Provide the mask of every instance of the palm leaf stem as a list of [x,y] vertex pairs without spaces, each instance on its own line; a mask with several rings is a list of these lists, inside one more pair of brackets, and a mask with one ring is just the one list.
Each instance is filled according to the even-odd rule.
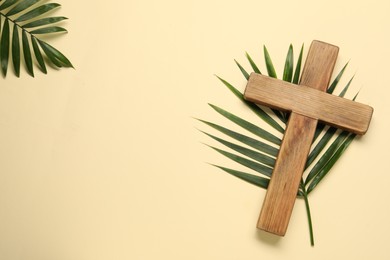
[[2,16],[10,22],[17,26],[19,28],[23,31],[31,36],[32,38],[37,39],[38,39],[37,37],[32,34],[27,30],[20,25],[14,20],[10,18],[4,14],[0,12],[1,17]]
[[308,193],[307,193],[303,179],[301,179],[300,187],[301,189],[301,193],[305,203],[305,205],[308,221],[309,228],[310,240],[311,246],[314,246],[314,235],[312,221],[311,215],[310,206],[308,198]]

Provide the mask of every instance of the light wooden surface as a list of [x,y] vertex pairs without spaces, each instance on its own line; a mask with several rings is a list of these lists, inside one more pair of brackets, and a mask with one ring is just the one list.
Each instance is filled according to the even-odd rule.
[[267,192],[259,218],[257,227],[268,232],[281,236],[285,235],[296,197],[300,181],[306,162],[307,156],[310,150],[311,144],[318,121],[295,113],[291,113],[289,121],[279,153],[276,161],[272,177]]
[[246,89],[245,95],[247,100],[253,101],[267,106],[286,111],[292,111],[311,118],[320,120],[325,123],[360,135],[365,134],[369,126],[373,112],[373,108],[367,105],[316,90],[309,87],[297,85],[282,81],[276,81],[272,78],[258,74],[252,73],[248,84],[250,87]]
[[[311,118],[292,112],[289,119],[286,131],[280,149],[263,205],[258,221],[257,227],[268,232],[281,236],[285,235],[296,198],[299,185],[315,131],[318,120]],[[325,43],[317,41],[313,41],[310,48],[301,77],[301,81],[307,86],[321,91],[325,91],[329,83],[337,57],[338,51],[338,47]],[[245,93],[245,99],[252,91],[254,81],[249,81]],[[262,102],[256,99],[250,100],[256,102]],[[276,93],[277,97],[283,93]],[[272,79],[276,83],[280,81]]]

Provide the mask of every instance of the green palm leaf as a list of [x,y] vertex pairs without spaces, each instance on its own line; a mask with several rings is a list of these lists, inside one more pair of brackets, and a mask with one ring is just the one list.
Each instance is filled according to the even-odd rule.
[[349,133],[344,131],[345,132],[340,133],[336,139],[332,144],[326,151],[320,159],[311,170],[308,175],[305,181],[306,185],[314,178],[327,163],[339,146],[345,139]]
[[1,68],[4,76],[5,75],[7,74],[8,62],[9,55],[10,35],[9,23],[6,19],[3,25],[1,36],[0,50],[1,64]]
[[[330,164],[329,160],[331,156],[333,156],[336,150],[339,146],[341,142],[342,142],[346,139],[346,135],[348,135],[348,131],[341,131],[336,139],[331,145],[312,169],[306,178],[305,183],[306,187],[310,183],[312,179],[316,177],[321,172],[324,167],[326,168],[328,164]],[[306,167],[308,167],[314,160],[328,143],[335,133],[336,133],[337,129],[333,127],[330,127],[318,144],[315,147],[312,152],[309,156]],[[341,97],[345,94],[349,87],[353,79],[352,77],[342,91],[339,96]],[[308,193],[312,191],[316,185],[308,189]],[[353,99],[354,102],[357,97],[358,92]],[[348,147],[350,142],[346,146]],[[344,152],[346,148],[342,151]],[[352,138],[351,142],[354,139]]]
[[31,54],[30,47],[26,31],[23,31],[22,34],[22,43],[25,62],[27,69],[28,73],[33,77],[34,77],[33,66],[32,58]]
[[32,28],[41,26],[45,25],[52,24],[68,19],[69,18],[63,17],[50,17],[48,18],[44,18],[37,20],[31,22],[23,25],[22,28]]
[[339,95],[340,97],[344,97],[346,93],[354,78],[354,75],[349,81],[345,87],[341,92]]
[[52,26],[50,27],[41,28],[34,30],[30,31],[31,34],[44,34],[60,32],[67,32],[67,30],[61,27],[57,26]]
[[[267,49],[265,45],[264,44],[263,48],[265,60],[266,68],[267,68],[268,76],[275,78],[277,78],[277,75],[271,58]],[[274,109],[271,109],[276,116],[284,123],[288,122],[287,121],[285,116],[284,113]]]
[[[248,136],[231,130],[222,126],[203,120],[197,119],[201,122],[226,135],[236,141],[250,147],[248,148],[203,131],[201,131],[221,144],[236,152],[241,155],[234,154],[216,147],[210,147],[226,157],[247,168],[267,177],[271,176],[273,168],[281,140],[271,133],[259,127],[257,123],[252,123],[241,118],[221,108],[210,104],[213,109],[221,115],[238,125],[247,131],[257,136],[257,139]],[[329,172],[356,136],[345,131],[337,131],[337,129],[332,127],[325,128],[321,123],[317,127],[314,140],[322,134],[321,139],[314,146],[307,159],[306,169],[316,162],[314,166],[305,174],[306,178],[302,179],[297,196],[303,198],[306,206],[308,221],[309,221],[310,239],[312,246],[314,243],[313,230],[312,226],[310,209],[307,195],[313,191]],[[281,133],[284,133],[284,128],[277,123],[269,110],[265,110],[253,103],[247,101],[243,98],[243,94],[239,90],[222,78],[218,77],[221,82],[252,111],[257,115],[265,122]],[[290,44],[285,62],[283,74],[283,80],[297,84],[300,79],[303,51],[304,45],[302,45],[298,59],[294,70],[293,48]],[[269,179],[249,173],[215,165],[213,165],[225,172],[264,189],[268,187]],[[264,45],[264,55],[268,76],[277,78],[276,72],[267,49]],[[328,93],[332,94],[338,85],[347,67],[348,62],[337,75],[327,90]],[[254,72],[259,73],[261,71],[247,52],[246,57],[250,64]],[[234,61],[245,78],[248,79],[250,74],[237,60]],[[343,98],[353,81],[353,76],[338,95]],[[283,122],[287,121],[287,114],[281,113],[273,109],[273,113]],[[275,144],[277,148],[267,144],[262,141],[267,141]],[[321,156],[321,153],[329,144],[329,146]],[[335,137],[334,141],[331,140]]]
[[281,139],[259,127],[245,120],[244,120],[237,116],[232,114],[225,110],[214,105],[210,104],[209,104],[213,109],[226,118],[240,126],[250,132],[268,141],[277,145],[281,145]]
[[262,74],[257,66],[251,57],[247,52],[246,55],[246,56],[252,68],[255,73]]
[[38,46],[37,42],[35,38],[32,38],[32,44],[35,56],[37,61],[39,65],[40,70],[45,74],[47,74],[47,70],[45,64],[42,54]]
[[283,75],[283,80],[289,82],[293,81],[292,80],[293,74],[293,64],[294,60],[293,55],[293,47],[290,43],[290,45],[285,62],[284,70]]
[[51,10],[60,6],[60,4],[55,3],[51,3],[49,4],[45,4],[38,7],[22,15],[13,21],[17,22],[21,22],[24,21],[29,20],[36,17],[41,15]]
[[249,80],[249,76],[250,76],[246,70],[235,60],[234,60],[236,64],[239,68],[241,72],[246,79],[247,80]]
[[270,167],[274,167],[275,163],[275,159],[262,153],[257,152],[239,145],[237,145],[228,141],[222,139],[215,136],[202,131],[200,132],[202,132],[210,137],[215,140],[235,151],[239,153],[256,161],[266,165]]
[[345,138],[343,142],[332,155],[330,159],[328,160],[326,164],[324,164],[320,171],[316,175],[313,180],[310,184],[307,190],[309,194],[319,183],[326,175],[338,160],[348,147],[357,135],[353,134],[349,134],[347,138]]
[[215,147],[211,146],[208,146],[223,155],[236,162],[246,167],[255,171],[268,177],[271,177],[272,172],[272,168],[268,167],[264,165],[253,161],[241,156],[231,153]]
[[299,56],[295,70],[294,75],[293,82],[294,84],[298,84],[299,82],[300,75],[301,69],[302,58],[303,56],[304,44],[302,44],[302,45]]
[[20,45],[18,28],[15,23],[13,28],[12,45],[12,56],[15,73],[18,78],[20,74]]
[[306,168],[308,168],[313,162],[325,147],[331,139],[336,131],[337,131],[337,129],[333,127],[330,127],[326,132],[318,143],[310,153],[306,164]]
[[346,63],[342,69],[338,74],[335,79],[334,79],[332,83],[327,90],[327,93],[332,94],[337,86],[348,65],[348,63]]
[[6,9],[16,3],[18,0],[8,0],[4,1],[4,3],[0,5],[0,11]]
[[12,16],[17,14],[25,10],[36,3],[40,1],[41,0],[26,0],[22,1],[18,1],[16,5],[9,11],[4,15],[8,16]]
[[[327,90],[327,93],[332,94],[334,94],[333,93],[339,82],[348,64],[347,62],[346,64],[343,68],[338,74],[330,86]],[[313,140],[314,141],[316,140],[325,127],[326,126],[320,123],[317,127]],[[344,96],[348,89],[354,77],[352,77],[348,83],[339,95],[340,97],[344,97]]]
[[271,58],[267,49],[265,45],[264,44],[263,48],[265,60],[267,70],[268,74],[270,77],[277,78],[277,75]]
[[[62,16],[56,17],[45,17],[51,11],[60,7],[59,3],[46,3],[46,1],[36,0],[6,0],[0,2],[0,20],[4,19],[3,28],[1,28],[0,47],[0,56],[2,75],[6,77],[9,64],[9,58],[11,55],[15,74],[19,78],[21,59],[20,50],[23,49],[24,62],[28,73],[34,77],[34,64],[44,73],[47,74],[46,64],[49,62],[58,68],[63,67],[73,67],[68,58],[58,50],[38,37],[49,34],[67,32],[66,29],[60,26],[53,25],[68,18]],[[10,23],[13,27],[11,38]],[[21,41],[19,38],[19,30],[22,34]],[[10,53],[10,45],[12,45],[12,50]]]
[[43,41],[39,40],[37,41],[49,59],[58,67],[72,67],[73,69],[73,66],[69,60],[59,51],[50,45]]
[[[286,57],[283,75],[283,80],[287,82],[291,82],[293,77],[294,57],[292,44],[290,44],[288,52]],[[284,123],[285,122],[287,122],[289,114],[285,112],[279,112],[282,114]]]
[[214,165],[212,165],[230,174],[247,182],[255,185],[261,188],[267,189],[268,188],[269,180],[270,179],[259,176],[243,172],[220,166]]
[[263,153],[265,153],[274,157],[276,157],[278,153],[278,149],[261,141],[236,132],[228,129],[219,125],[203,120],[199,119],[198,120],[228,136],[236,140]]
[[220,81],[237,97],[246,105],[258,116],[265,122],[281,133],[284,133],[284,128],[279,125],[272,117],[261,108],[257,105],[244,99],[244,95],[229,83],[225,80],[217,76]]
[[[310,154],[307,161],[306,168],[311,165],[311,164],[317,157],[329,142],[336,132],[337,128],[330,127],[325,133],[319,142],[314,148]],[[339,95],[340,97],[344,97],[344,96],[348,90],[351,83],[354,77],[352,77],[344,88]],[[322,125],[318,125],[316,130],[315,137],[313,138],[317,138],[320,133],[322,132],[325,127],[325,125],[321,124]]]

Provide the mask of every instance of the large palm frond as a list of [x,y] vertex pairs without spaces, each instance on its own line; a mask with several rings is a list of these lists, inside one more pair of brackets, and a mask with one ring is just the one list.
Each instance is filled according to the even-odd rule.
[[[220,154],[240,164],[252,172],[244,172],[217,165],[213,165],[230,174],[259,187],[267,189],[281,141],[278,137],[258,126],[263,122],[269,125],[278,132],[283,133],[285,129],[289,114],[275,110],[270,110],[243,99],[243,93],[225,80],[219,77],[217,78],[253,112],[262,120],[260,122],[252,123],[233,114],[215,105],[210,105],[214,110],[230,121],[243,128],[243,133],[239,133],[219,125],[203,120],[201,122],[213,128],[237,143],[230,142],[223,137],[218,137],[206,132],[202,132],[234,152],[234,153],[216,147],[210,146]],[[317,127],[313,143],[316,143],[312,148],[307,161],[306,167],[297,196],[304,199],[308,216],[311,244],[314,245],[314,238],[308,196],[318,185],[328,173],[354,139],[356,135],[320,124]],[[293,46],[290,44],[285,62],[283,74],[283,80],[297,84],[300,79],[303,51],[304,46],[302,45],[297,62],[294,69],[294,55]],[[267,48],[264,46],[263,50],[267,72],[270,77],[278,77]],[[348,62],[340,71],[326,91],[332,95],[340,81],[347,67]],[[247,52],[246,57],[253,71],[261,74],[259,68]],[[234,61],[247,81],[250,74],[239,62]],[[338,95],[344,97],[353,79],[352,77]],[[249,136],[254,134],[256,138]]]
[[[14,73],[18,78],[20,75],[21,58],[24,57],[24,62],[29,75],[34,76],[34,65],[36,62],[38,67],[43,73],[47,73],[46,65],[48,62],[58,68],[65,67],[73,67],[70,61],[58,50],[43,40],[42,36],[50,34],[68,32],[65,28],[61,27],[56,24],[68,18],[60,16],[47,17],[47,14],[60,7],[60,4],[54,3],[45,3],[41,0],[0,0],[0,52],[1,70],[4,77],[7,75],[8,67],[10,63],[9,60],[12,59]],[[33,58],[34,53],[35,61]]]

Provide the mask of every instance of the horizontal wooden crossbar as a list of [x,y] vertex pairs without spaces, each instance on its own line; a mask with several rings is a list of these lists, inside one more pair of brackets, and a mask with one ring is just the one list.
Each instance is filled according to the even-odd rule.
[[369,106],[343,98],[323,92],[317,90],[309,87],[293,84],[258,74],[252,72],[245,91],[245,98],[250,101],[280,110],[291,111],[323,122],[330,125],[361,135],[365,134],[369,126],[373,112],[373,108]]

